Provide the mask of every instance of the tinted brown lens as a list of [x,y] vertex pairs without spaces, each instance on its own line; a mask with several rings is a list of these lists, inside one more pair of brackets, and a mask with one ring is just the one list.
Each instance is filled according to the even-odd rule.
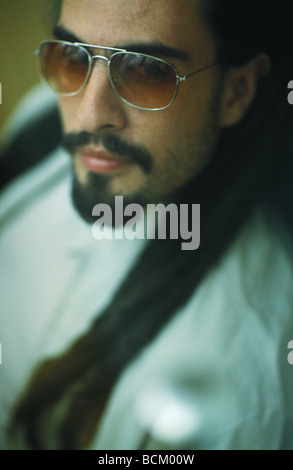
[[40,54],[41,64],[41,71],[45,80],[53,90],[59,93],[68,93],[68,94],[76,92],[81,88],[87,77],[88,71],[88,65],[89,61],[87,53],[80,47],[61,43],[48,42],[42,45]]
[[140,54],[124,53],[119,53],[112,58],[111,65],[111,75],[114,86],[119,95],[129,103],[147,109],[159,109],[167,107],[172,101],[176,92],[176,86],[177,80],[175,70],[169,65],[158,59],[145,56]]

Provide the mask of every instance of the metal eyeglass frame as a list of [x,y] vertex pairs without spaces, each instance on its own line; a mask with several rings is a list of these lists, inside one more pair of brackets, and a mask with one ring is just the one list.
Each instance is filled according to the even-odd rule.
[[[88,58],[88,69],[86,77],[81,87],[75,92],[68,93],[56,92],[60,95],[67,96],[75,96],[83,90],[87,84],[93,69],[93,63],[95,59],[101,59],[107,62],[109,80],[114,91],[119,98],[125,103],[134,108],[142,110],[153,111],[160,111],[169,108],[174,102],[178,93],[180,83],[185,81],[192,76],[215,66],[215,63],[210,64],[195,71],[187,75],[180,76],[175,66],[169,62],[151,55],[129,51],[128,50],[104,46],[87,44],[86,43],[72,42],[60,40],[46,40],[41,43],[38,50],[34,52],[38,56],[40,56],[42,46],[48,43],[64,44],[70,46],[78,46],[85,52]],[[155,60],[172,68],[176,76],[176,87],[173,98],[170,103],[166,106],[158,108],[148,108],[135,105],[128,101],[120,95],[115,86],[115,82],[111,74],[111,68],[110,68],[112,59],[122,53],[126,53],[130,55],[137,55]],[[110,58],[100,55],[91,55],[87,48],[97,48],[99,49],[113,52]],[[44,83],[52,89],[44,77],[41,72],[41,78]]]

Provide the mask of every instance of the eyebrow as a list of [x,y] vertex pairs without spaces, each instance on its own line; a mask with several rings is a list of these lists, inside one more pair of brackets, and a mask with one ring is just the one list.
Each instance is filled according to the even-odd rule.
[[[178,59],[184,62],[191,62],[191,56],[186,52],[180,49],[166,44],[159,41],[155,41],[153,42],[144,42],[130,43],[119,45],[112,46],[115,48],[122,49],[128,50],[126,51],[141,53],[149,55],[158,56],[168,58]],[[56,39],[74,43],[76,42],[86,44],[86,41],[79,37],[74,33],[61,25],[57,25],[53,30],[53,34]]]

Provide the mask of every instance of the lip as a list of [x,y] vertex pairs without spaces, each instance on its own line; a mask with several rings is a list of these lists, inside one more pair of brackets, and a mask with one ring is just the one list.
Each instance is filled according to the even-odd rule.
[[127,168],[131,165],[133,165],[133,163],[130,159],[122,158],[116,154],[112,154],[102,149],[88,148],[84,148],[80,150],[81,159],[83,163],[86,168],[93,172],[98,173],[113,173],[121,171]]

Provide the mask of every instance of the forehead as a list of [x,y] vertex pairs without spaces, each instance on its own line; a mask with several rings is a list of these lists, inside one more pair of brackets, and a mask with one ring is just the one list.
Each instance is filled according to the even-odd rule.
[[162,42],[184,50],[191,56],[198,55],[199,51],[212,56],[213,41],[197,9],[197,0],[63,0],[60,23],[68,29],[75,33],[79,38],[88,43],[105,45],[114,47],[124,44],[147,42]]

